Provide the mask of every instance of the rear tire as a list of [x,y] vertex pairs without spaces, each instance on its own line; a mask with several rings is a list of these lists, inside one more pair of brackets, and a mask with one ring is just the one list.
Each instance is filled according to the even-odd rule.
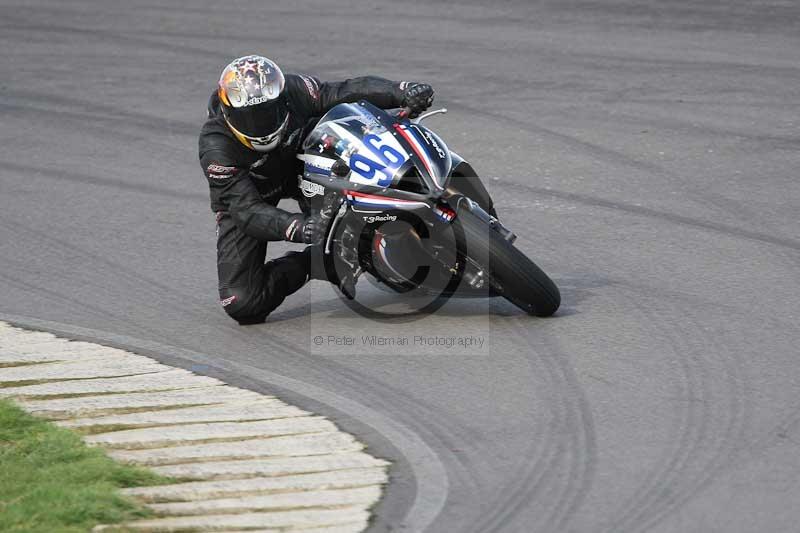
[[552,280],[533,262],[529,258],[473,214],[465,209],[458,213],[455,223],[459,225],[463,231],[467,257],[485,270],[492,289],[528,314],[543,317],[551,316],[559,308],[561,300],[559,290]]

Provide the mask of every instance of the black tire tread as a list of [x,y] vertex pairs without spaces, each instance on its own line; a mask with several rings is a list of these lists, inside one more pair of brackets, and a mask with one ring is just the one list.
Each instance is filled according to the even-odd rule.
[[460,225],[464,232],[468,256],[487,270],[493,288],[506,299],[529,314],[542,317],[552,316],[559,307],[561,300],[560,293],[554,282],[532,261],[523,253],[470,212],[466,210],[459,212],[456,222]]

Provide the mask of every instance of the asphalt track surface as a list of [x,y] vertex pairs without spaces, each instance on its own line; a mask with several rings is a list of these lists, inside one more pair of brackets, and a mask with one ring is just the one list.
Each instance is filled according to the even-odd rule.
[[[797,347],[800,329],[800,4],[787,1],[602,0],[519,2],[209,2],[1,0],[0,9],[0,310],[5,318],[152,350],[155,355],[256,390],[278,391],[289,401],[326,414],[395,463],[386,497],[376,511],[374,531],[489,532],[794,532],[800,519],[800,366]],[[226,61],[250,51],[271,56],[287,68],[334,79],[367,73],[430,82],[449,114],[428,123],[485,176],[504,222],[520,235],[518,243],[562,288],[563,306],[554,319],[531,319],[502,301],[452,300],[435,316],[398,325],[370,321],[352,313],[330,289],[316,282],[290,298],[264,325],[240,328],[223,314],[215,295],[214,224],[195,148],[208,94]],[[484,338],[484,346],[362,346],[361,335],[407,336],[429,333]],[[358,338],[354,346],[314,345],[318,334]],[[363,281],[359,287],[365,300],[385,307],[389,297]],[[288,248],[271,244],[272,256]]]

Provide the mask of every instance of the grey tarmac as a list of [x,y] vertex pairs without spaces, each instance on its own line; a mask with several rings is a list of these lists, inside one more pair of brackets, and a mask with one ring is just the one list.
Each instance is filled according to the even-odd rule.
[[[640,533],[794,531],[800,521],[799,380],[800,309],[800,3],[781,0],[560,0],[481,2],[476,0],[212,2],[44,0],[0,0],[0,113],[0,312],[110,333],[204,355],[201,360],[150,353],[160,361],[266,394],[326,417],[393,464],[391,481],[370,525],[370,531]],[[213,216],[196,152],[198,132],[219,73],[232,58],[251,52],[265,54],[289,70],[335,80],[366,73],[433,84],[437,106],[450,110],[425,122],[483,175],[503,222],[518,235],[517,244],[561,287],[563,306],[553,319],[531,319],[503,301],[452,300],[433,316],[400,324],[369,321],[349,310],[334,290],[316,281],[286,300],[263,326],[239,327],[218,306]],[[314,345],[316,336],[483,336],[483,348]],[[395,309],[396,299],[364,280],[358,286],[360,300],[383,311]],[[183,451],[213,463],[222,449],[208,443]],[[171,460],[145,450],[119,451],[156,464]],[[300,247],[270,242],[269,257]],[[274,376],[283,376],[285,388],[274,390]]]

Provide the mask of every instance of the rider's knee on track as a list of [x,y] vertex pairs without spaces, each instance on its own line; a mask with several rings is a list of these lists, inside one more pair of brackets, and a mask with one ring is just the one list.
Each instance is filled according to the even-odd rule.
[[240,289],[225,289],[220,292],[220,302],[227,314],[241,325],[250,325],[264,323],[269,313],[263,310],[258,308],[256,298],[247,291]]

